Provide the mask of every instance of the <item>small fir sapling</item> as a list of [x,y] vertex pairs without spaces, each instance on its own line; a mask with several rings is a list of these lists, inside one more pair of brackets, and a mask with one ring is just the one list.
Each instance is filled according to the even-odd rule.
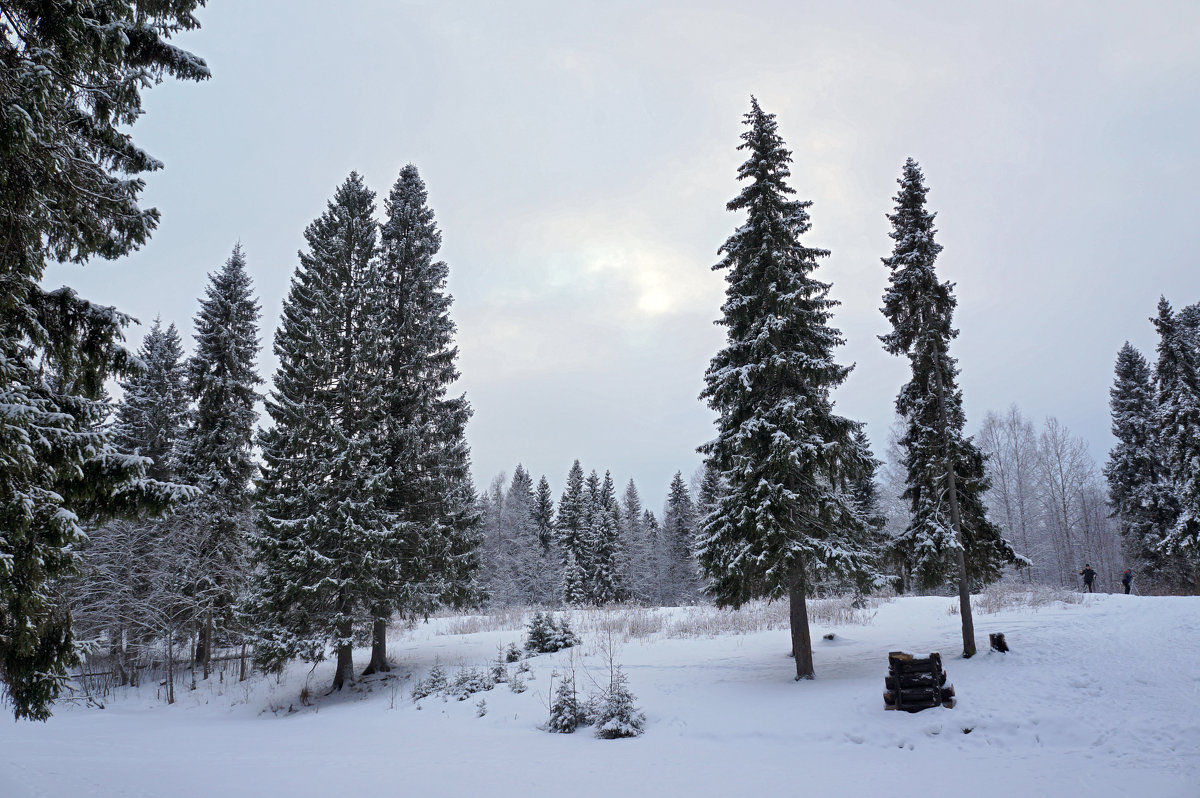
[[521,657],[521,652],[515,643],[510,643],[505,652],[505,661],[509,663],[515,663],[520,661]]
[[465,701],[471,694],[490,690],[495,686],[485,673],[474,667],[468,668],[464,667],[457,672],[454,679],[447,692],[455,697],[460,701]]
[[415,684],[412,689],[413,700],[417,701],[431,695],[441,692],[446,689],[448,683],[444,669],[439,664],[435,664],[426,677]]
[[627,678],[618,665],[612,673],[609,691],[603,700],[596,721],[596,736],[606,740],[639,736],[644,732],[646,717],[635,704],[635,698],[627,686]]
[[532,617],[528,626],[528,635],[525,645],[525,651],[532,653],[546,653],[554,651],[553,645],[555,633],[552,618],[549,613],[541,612],[535,612]]
[[489,672],[490,679],[494,683],[508,682],[508,672],[506,656],[502,647],[501,647],[496,659],[491,665]]
[[550,710],[550,718],[546,728],[550,733],[573,733],[578,727],[583,719],[576,692],[573,671],[563,675],[555,692],[554,697]]
[[553,632],[555,651],[575,646],[579,644],[579,639],[570,627],[568,618],[564,615],[560,620],[552,616],[551,621]]
[[476,706],[477,711],[476,712],[477,717],[484,717],[487,713],[487,707],[486,700],[481,698],[477,703]]
[[508,681],[510,689],[513,693],[519,694],[525,692],[527,688],[522,674],[519,672],[513,675]]

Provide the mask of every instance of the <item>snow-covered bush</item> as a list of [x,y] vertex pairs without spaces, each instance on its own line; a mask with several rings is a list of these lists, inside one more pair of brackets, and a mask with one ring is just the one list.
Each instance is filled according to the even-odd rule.
[[453,681],[446,690],[446,694],[454,697],[461,701],[465,700],[474,693],[491,690],[494,686],[494,682],[480,669],[472,667],[463,667],[456,673]]
[[508,647],[505,651],[505,661],[509,663],[515,663],[519,661],[521,657],[521,652],[515,643],[510,643]]
[[439,664],[435,664],[427,676],[414,684],[412,690],[412,699],[417,701],[431,695],[443,692],[447,687],[447,678],[444,670]]
[[577,645],[579,640],[570,627],[566,615],[559,619],[549,612],[538,612],[533,615],[528,628],[528,637],[525,644],[525,650],[533,654],[544,653],[551,653]]
[[596,736],[605,739],[614,739],[640,736],[644,731],[646,717],[635,704],[635,698],[627,686],[627,678],[618,665],[613,673],[609,689],[602,702],[595,720]]
[[550,613],[542,612],[535,612],[530,620],[527,631],[527,638],[524,646],[526,651],[532,653],[547,653],[557,650],[553,647],[553,640],[555,632],[553,624],[553,617]]

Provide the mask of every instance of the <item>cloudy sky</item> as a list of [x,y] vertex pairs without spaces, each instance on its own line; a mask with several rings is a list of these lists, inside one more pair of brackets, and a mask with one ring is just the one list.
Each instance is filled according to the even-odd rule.
[[204,84],[165,83],[151,90],[134,136],[167,167],[150,178],[146,198],[164,217],[152,243],[126,260],[51,269],[47,283],[68,283],[147,322],[156,315],[179,324],[186,337],[206,278],[241,240],[263,304],[263,375],[275,372],[270,344],[305,228],[352,169],[382,196],[409,161],[419,166],[443,231],[459,333],[461,382],[476,411],[469,433],[479,482],[520,461],[559,490],[572,459],[636,482],[655,509],[674,470],[690,475],[700,463],[694,447],[710,437],[712,415],[697,399],[707,361],[723,341],[716,319],[725,283],[711,268],[719,245],[741,221],[723,208],[736,191],[737,143],[751,93],[773,114],[794,154],[793,186],[814,203],[808,244],[833,250],[819,273],[843,304],[835,321],[849,340],[839,356],[858,366],[837,396],[840,412],[865,421],[881,452],[906,365],[879,349],[889,209],[902,162],[911,154],[925,170],[944,248],[939,267],[958,287],[959,356],[969,424],[1014,402],[1037,421],[1051,413],[1086,439],[1100,461],[1109,447],[1107,394],[1115,352],[1126,338],[1149,353],[1155,344],[1148,318],[1160,293],[1178,305],[1200,301],[1200,5],[1194,2],[860,3],[285,2],[214,0],[199,13],[204,28],[177,41],[206,59],[214,77]]

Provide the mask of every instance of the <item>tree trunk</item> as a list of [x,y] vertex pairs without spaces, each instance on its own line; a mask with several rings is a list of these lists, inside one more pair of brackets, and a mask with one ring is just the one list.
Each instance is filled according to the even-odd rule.
[[793,652],[796,668],[796,680],[815,678],[810,633],[806,604],[806,585],[803,564],[792,564],[789,574],[790,624]]
[[210,675],[210,667],[212,654],[213,632],[213,615],[211,610],[206,614],[205,623],[202,633],[202,653],[203,679],[207,680]]
[[373,622],[372,635],[372,651],[371,660],[362,675],[364,676],[376,673],[390,672],[391,668],[387,658],[386,645],[387,619],[381,616],[383,612],[378,612]]
[[243,641],[240,654],[240,668],[239,681],[245,681],[247,676],[247,644]]
[[948,498],[950,506],[951,520],[957,539],[956,560],[959,583],[959,597],[963,642],[963,658],[970,658],[976,653],[967,568],[965,560],[965,539],[963,535],[961,517],[957,497],[956,477],[953,459],[950,455],[948,418],[945,409],[940,353],[936,356],[935,369],[939,422],[942,428]]
[[167,640],[167,703],[172,705],[175,701],[174,686],[174,641],[172,631],[168,629]]
[[340,691],[346,683],[353,681],[352,645],[349,641],[352,631],[349,622],[340,625],[338,631],[339,638],[345,642],[338,645],[336,667],[332,686],[329,692]]

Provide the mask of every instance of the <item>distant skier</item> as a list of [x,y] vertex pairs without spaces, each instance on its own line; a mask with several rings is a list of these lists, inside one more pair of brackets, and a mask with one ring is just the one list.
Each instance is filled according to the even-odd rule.
[[1085,587],[1087,592],[1094,592],[1093,584],[1097,573],[1091,568],[1090,564],[1085,564],[1085,567],[1079,573],[1083,578]]
[[1126,595],[1130,594],[1133,578],[1131,569],[1126,569],[1123,573],[1121,581],[1124,587],[1124,592]]

